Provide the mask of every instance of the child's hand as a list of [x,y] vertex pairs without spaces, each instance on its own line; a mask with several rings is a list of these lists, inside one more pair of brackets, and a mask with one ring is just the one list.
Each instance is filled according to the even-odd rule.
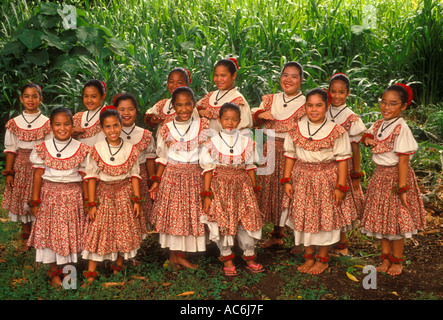
[[206,109],[201,109],[203,110],[199,110],[198,112],[201,117],[211,118],[209,117],[211,117],[211,113],[210,110]]
[[38,211],[38,207],[36,206],[35,206],[31,208],[31,212],[34,216],[36,219]]
[[265,111],[267,112],[263,112],[258,115],[259,120],[260,119],[267,120],[275,120],[275,119],[270,111]]
[[150,122],[153,124],[157,124],[161,122],[162,121],[161,117],[157,115],[153,115],[150,119]]
[[337,189],[336,189],[333,196],[337,206],[340,206],[346,194],[346,193],[343,192]]
[[137,219],[140,215],[140,204],[138,203],[134,203],[134,212]]
[[13,188],[14,182],[14,177],[12,175],[8,175],[6,178],[6,186],[11,189]]
[[409,207],[407,201],[407,197],[406,193],[402,193],[399,197],[400,197],[400,202],[401,200],[402,205],[408,209]]
[[203,201],[203,209],[206,214],[210,213],[209,212],[209,209],[212,202],[212,199],[208,197],[205,197]]
[[97,208],[96,207],[92,207],[90,208],[89,209],[89,217],[91,221],[94,221],[96,216],[97,210]]
[[358,190],[360,187],[360,181],[361,183],[360,179],[352,179],[352,186],[354,190]]
[[72,137],[77,137],[80,133],[85,132],[85,129],[84,129],[80,127],[74,127],[71,134]]
[[365,145],[377,146],[377,141],[374,139],[372,139],[368,137],[367,136],[364,142]]
[[292,185],[293,184],[287,183],[284,186],[284,191],[289,198],[292,199],[293,199],[293,195],[294,191]]
[[152,200],[155,200],[159,187],[159,183],[158,182],[154,182],[149,190],[150,195]]

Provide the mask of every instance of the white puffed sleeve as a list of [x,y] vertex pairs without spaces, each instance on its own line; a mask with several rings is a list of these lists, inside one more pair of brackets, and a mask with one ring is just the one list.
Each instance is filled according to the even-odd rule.
[[367,129],[363,122],[359,117],[358,120],[352,122],[351,125],[351,126],[348,132],[349,134],[349,139],[351,143],[359,143],[364,133],[366,133]]
[[393,150],[396,154],[409,154],[407,155],[414,154],[418,149],[418,145],[410,129],[407,125],[406,123],[402,123],[401,131],[394,141],[394,145]]
[[256,163],[259,163],[260,159],[256,145],[254,145],[254,149],[253,156],[246,160],[246,171],[251,170],[257,170],[257,166]]
[[289,158],[296,159],[296,149],[293,141],[289,133],[286,133],[286,135],[284,141],[284,156]]
[[251,110],[251,114],[253,115],[258,111],[264,111],[264,105],[263,101],[262,101],[259,106],[260,107],[252,108]]
[[203,170],[202,174],[203,176],[206,172],[214,170],[216,168],[216,164],[214,162],[212,157],[211,156],[209,148],[205,145],[203,144],[200,149],[199,154],[199,162],[200,166]]
[[90,153],[89,153],[86,158],[86,162],[84,170],[86,174],[84,178],[83,177],[84,180],[92,178],[94,178],[98,180],[100,179],[99,170],[99,168],[96,162],[92,157]]
[[138,178],[136,179],[142,180],[142,179],[140,175],[140,167],[139,163],[138,158],[137,158],[134,164],[131,168],[130,170],[130,174],[131,178]]
[[44,161],[39,157],[35,149],[34,148],[31,152],[30,157],[30,161],[32,164],[32,168],[46,169],[45,168]]
[[154,159],[157,157],[156,150],[156,144],[153,135],[146,149],[146,159]]
[[350,143],[349,136],[347,132],[344,132],[343,134],[334,140],[333,152],[335,157],[336,162],[337,161],[341,161],[346,160],[352,157],[352,149]]
[[166,166],[168,162],[168,149],[169,149],[164,141],[161,136],[160,136],[157,142],[156,152],[157,158],[154,162],[162,164]]
[[11,152],[11,153],[15,153],[17,152],[18,144],[18,137],[14,134],[8,129],[6,129],[5,137],[4,142],[4,153]]
[[251,110],[248,103],[244,99],[245,103],[240,105],[239,106],[241,114],[241,119],[239,124],[237,128],[239,130],[252,127],[253,123]]

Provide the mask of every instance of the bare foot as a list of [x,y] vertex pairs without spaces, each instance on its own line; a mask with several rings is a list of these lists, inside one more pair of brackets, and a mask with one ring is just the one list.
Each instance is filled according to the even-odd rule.
[[83,283],[81,287],[84,288],[90,286],[95,279],[95,277],[89,277],[85,283]]
[[400,264],[392,263],[390,267],[387,271],[388,274],[393,275],[391,276],[400,275],[402,272],[402,268],[403,270],[402,264]]
[[260,244],[261,249],[262,248],[266,248],[270,247],[274,245],[283,245],[283,240],[278,238],[272,237],[271,238]]
[[322,263],[317,261],[307,272],[307,273],[312,274],[320,274],[324,272],[329,266],[330,265],[326,263]]
[[382,264],[378,267],[377,266],[376,271],[381,272],[387,272],[387,271],[391,265],[391,262],[387,259],[383,259],[383,260]]
[[199,266],[196,264],[194,264],[189,261],[184,257],[177,257],[177,264],[187,268],[195,269]]
[[58,276],[51,278],[51,286],[55,288],[58,288],[62,286],[62,281],[60,277]]
[[308,259],[301,265],[297,268],[300,272],[304,273],[308,272],[313,265],[315,264],[315,260],[313,259]]

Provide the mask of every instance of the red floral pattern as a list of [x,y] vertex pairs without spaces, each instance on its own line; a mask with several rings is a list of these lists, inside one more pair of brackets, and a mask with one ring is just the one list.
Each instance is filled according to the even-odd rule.
[[44,161],[44,165],[47,167],[58,170],[69,170],[79,166],[81,162],[85,159],[87,153],[91,151],[91,147],[88,146],[82,143],[77,150],[74,155],[68,158],[63,159],[59,159],[52,156],[49,152],[44,141],[34,146],[38,156]]
[[133,145],[130,154],[126,162],[120,165],[110,165],[103,161],[98,152],[94,146],[91,151],[91,156],[93,160],[98,164],[99,170],[109,175],[118,176],[129,172],[134,165],[137,159],[139,152]]
[[372,148],[372,153],[377,154],[388,152],[392,150],[394,146],[394,144],[396,137],[400,134],[401,128],[401,124],[399,124],[394,128],[389,136],[382,140],[378,140],[377,133],[384,120],[380,119],[380,120],[376,121],[373,126],[374,138],[377,143],[377,145],[376,146]]
[[[211,113],[210,117],[208,118],[213,119],[217,119],[219,116],[219,112],[222,105],[218,106],[215,106],[211,105],[209,101],[211,96],[216,92],[212,91],[205,95],[205,96],[200,102],[200,107],[203,109],[209,109]],[[242,96],[238,96],[233,99],[233,100],[229,101],[229,102],[237,104],[238,106],[247,104]]]
[[82,128],[81,124],[82,120],[82,116],[85,112],[78,112],[73,116],[74,126],[74,127],[78,127],[84,129],[85,131],[80,133],[77,137],[76,139],[82,139],[92,137],[101,132],[102,130],[100,123],[100,121],[96,121],[96,123],[92,125],[85,128]]
[[252,163],[251,158],[253,155],[255,147],[255,143],[252,139],[248,139],[248,143],[243,151],[240,155],[229,155],[223,154],[219,152],[211,139],[204,144],[209,150],[210,155],[213,160],[218,163],[226,165],[229,164],[237,164]]
[[51,129],[50,124],[48,119],[41,127],[33,129],[28,129],[20,128],[17,124],[14,119],[10,119],[5,126],[5,127],[18,137],[19,140],[26,141],[35,141],[43,139],[46,135],[50,133]]
[[199,132],[197,136],[191,140],[182,142],[175,139],[172,135],[167,125],[163,125],[160,130],[160,135],[163,139],[168,147],[172,150],[177,151],[189,151],[199,147],[203,143],[208,139],[209,135],[209,120],[205,118],[199,118],[200,123]]
[[[284,120],[277,120],[277,119],[270,121],[264,121],[263,126],[268,129],[272,129],[276,132],[287,132],[293,129],[296,123],[300,118],[306,114],[305,108],[303,103],[301,106]],[[263,105],[265,112],[271,112],[272,105],[274,97],[274,93],[270,95],[266,95],[262,97]]]

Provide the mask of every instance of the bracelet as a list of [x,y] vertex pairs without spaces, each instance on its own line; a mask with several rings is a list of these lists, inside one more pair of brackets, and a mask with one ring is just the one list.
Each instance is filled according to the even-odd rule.
[[154,175],[150,177],[150,181],[155,182],[159,182],[160,184],[161,180],[161,177]]
[[36,199],[38,200],[28,200],[27,202],[28,206],[32,208],[33,207],[39,206],[41,202],[41,199]]
[[350,190],[350,187],[346,185],[337,184],[336,187],[336,189],[340,190],[341,192],[346,193]]
[[398,184],[395,184],[394,188],[393,186],[393,191],[399,195],[400,195],[407,192],[410,188],[410,186],[408,185],[402,186],[404,187],[399,187]]
[[86,208],[90,208],[95,207],[99,205],[99,202],[96,198],[94,201],[85,201],[85,206]]
[[14,176],[15,174],[15,170],[4,170],[6,171],[2,171],[2,175],[5,176]]
[[363,171],[359,171],[361,172],[351,172],[350,175],[351,179],[360,179],[364,177],[365,176],[365,172]]
[[285,184],[287,183],[292,184],[292,179],[290,178],[281,178],[280,180],[280,184],[284,185]]
[[206,198],[207,197],[211,199],[213,198],[213,193],[210,189],[209,191],[204,191],[200,192],[200,195],[202,198]]
[[259,110],[255,112],[253,116],[253,120],[258,123],[259,122],[263,121],[263,119],[258,118],[259,114],[263,113],[264,112],[266,111],[264,110]]
[[140,204],[144,203],[145,199],[146,198],[142,197],[139,196],[134,195],[131,197],[131,201],[134,203],[136,203]]
[[263,187],[259,185],[258,185],[253,188],[254,190],[254,192],[257,192],[255,193],[260,192],[263,190]]

